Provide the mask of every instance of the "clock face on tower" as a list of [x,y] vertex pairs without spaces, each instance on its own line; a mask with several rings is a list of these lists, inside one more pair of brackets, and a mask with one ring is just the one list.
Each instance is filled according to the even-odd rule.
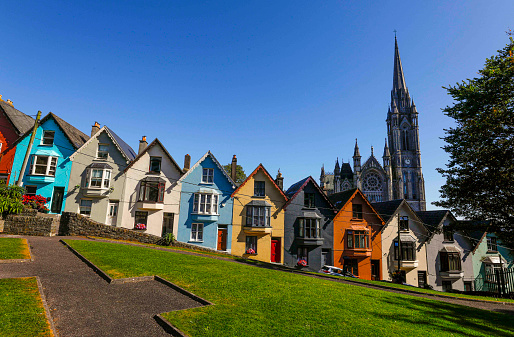
[[405,157],[404,162],[406,166],[410,166],[411,162],[411,159],[410,158],[406,158]]

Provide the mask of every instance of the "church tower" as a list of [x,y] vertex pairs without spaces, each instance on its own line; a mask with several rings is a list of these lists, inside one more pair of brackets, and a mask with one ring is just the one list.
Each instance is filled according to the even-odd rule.
[[392,196],[393,199],[406,199],[414,210],[426,210],[426,205],[423,174],[421,166],[419,138],[418,113],[415,105],[409,94],[408,89],[406,85],[402,66],[396,36],[395,38],[393,85],[391,93],[391,101],[386,120],[387,126],[388,141],[390,146],[390,171],[392,174],[392,187],[393,191]]

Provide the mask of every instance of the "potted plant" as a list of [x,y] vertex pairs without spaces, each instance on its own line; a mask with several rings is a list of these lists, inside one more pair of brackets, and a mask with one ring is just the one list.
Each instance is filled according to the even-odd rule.
[[308,265],[306,260],[304,259],[300,259],[297,263],[298,266],[302,267],[306,267]]
[[256,254],[255,250],[252,248],[250,248],[246,250],[246,254]]
[[146,224],[141,223],[137,223],[136,225],[135,223],[134,229],[139,230],[145,230],[147,229]]

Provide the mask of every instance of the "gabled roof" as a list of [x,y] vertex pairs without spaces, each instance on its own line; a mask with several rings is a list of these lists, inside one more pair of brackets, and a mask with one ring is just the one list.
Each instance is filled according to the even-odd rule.
[[363,171],[367,168],[373,168],[378,170],[382,172],[386,172],[385,171],[380,163],[376,158],[373,153],[371,155],[366,161],[362,167],[362,170],[360,171]]
[[[43,124],[51,118],[54,120],[64,134],[68,139],[74,148],[76,150],[86,143],[90,136],[88,136],[79,130],[56,115],[50,111],[44,118],[39,121],[39,125]],[[14,142],[13,146],[20,142],[23,139],[32,132],[32,129],[29,129]]]
[[332,202],[338,211],[340,211],[359,193],[363,199],[367,204],[375,213],[382,222],[385,223],[384,219],[379,212],[375,209],[374,205],[370,203],[364,194],[358,188],[352,189],[345,191],[329,195],[328,197]]
[[269,178],[272,183],[284,198],[286,202],[287,200],[288,202],[288,198],[284,193],[281,188],[277,185],[275,181],[261,163],[258,166],[238,187],[232,194],[231,197],[235,197],[234,196],[246,183],[248,181],[253,178],[254,175],[260,170],[262,170],[267,177]]
[[433,210],[429,211],[417,211],[416,213],[420,219],[426,226],[426,227],[432,231],[433,231],[437,230],[446,218],[450,212],[449,210]]
[[127,163],[133,160],[137,156],[134,150],[117,135],[110,129],[106,125],[97,132],[75,152],[69,157],[72,161],[76,154],[84,148],[89,145],[92,140],[97,138],[104,130],[108,136],[113,142],[117,148],[127,161]]
[[228,180],[229,182],[233,187],[235,189],[237,185],[233,180],[228,174],[223,167],[217,160],[210,150],[202,156],[185,174],[181,177],[179,181],[183,181],[189,174],[192,171],[197,167],[209,156],[215,163],[224,175]]
[[404,201],[403,199],[398,199],[396,200],[387,201],[383,202],[379,202],[373,203],[373,205],[377,211],[383,217],[386,222],[396,213],[396,211]]
[[156,145],[158,145],[162,148],[164,152],[168,157],[172,163],[177,169],[180,173],[182,176],[183,172],[183,171],[181,167],[177,164],[173,158],[162,144],[158,139],[159,138],[155,138],[147,147],[130,162],[127,166],[124,171],[125,172],[136,162],[146,153],[153,147]]
[[348,179],[351,181],[353,178],[353,172],[351,167],[349,163],[345,163],[343,162],[341,166],[341,168],[340,177],[343,179],[347,178]]
[[284,206],[284,208],[288,208],[287,207],[297,195],[297,194],[305,188],[309,182],[313,182],[314,186],[332,208],[334,207],[332,203],[321,189],[315,180],[312,176],[309,176],[294,184],[285,192],[285,194],[289,199]]
[[[487,236],[488,230],[492,224],[492,220],[459,220],[457,226],[458,230],[460,228],[469,237],[471,242],[473,246],[473,254],[479,246],[483,239]],[[476,227],[476,230],[471,229]]]
[[6,102],[0,99],[0,108],[5,114],[18,133],[18,135],[22,135],[29,130],[31,130],[34,125],[34,119],[31,117],[16,109],[12,106]]

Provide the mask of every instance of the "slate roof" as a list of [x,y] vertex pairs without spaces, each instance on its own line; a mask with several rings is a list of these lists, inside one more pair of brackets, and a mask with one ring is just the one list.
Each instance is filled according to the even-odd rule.
[[446,210],[434,210],[430,211],[417,211],[416,213],[421,220],[431,232],[437,229],[441,223],[448,213],[450,211]]
[[16,109],[12,106],[6,102],[0,99],[0,109],[3,111],[17,131],[18,135],[22,135],[29,130],[34,126],[34,119],[31,117]]
[[289,199],[284,206],[284,208],[288,208],[287,207],[292,201],[300,191],[302,191],[309,182],[312,181],[315,187],[324,198],[330,206],[331,207],[333,208],[332,202],[329,199],[319,186],[315,180],[312,176],[309,176],[292,185],[285,193],[285,194]]
[[348,201],[353,195],[356,191],[358,189],[351,189],[349,190],[329,195],[328,197],[329,199],[336,208],[338,210],[340,210]]
[[389,201],[372,203],[372,204],[375,209],[386,222],[390,221],[389,220],[398,208],[403,201],[403,199],[396,199],[398,200],[393,200]]
[[155,138],[149,145],[128,164],[124,171],[124,172],[128,171],[128,169],[155,145],[159,145],[170,160],[180,173],[181,177],[183,174],[183,170],[176,162],[166,149],[158,139],[159,138]]
[[294,195],[302,188],[304,184],[310,177],[311,176],[309,176],[290,186],[286,192],[285,193],[288,198],[290,198]]
[[137,153],[125,142],[115,133],[111,129],[106,126],[105,127],[109,132],[118,144],[120,148],[124,153],[126,156],[130,161],[134,160],[137,155]]

